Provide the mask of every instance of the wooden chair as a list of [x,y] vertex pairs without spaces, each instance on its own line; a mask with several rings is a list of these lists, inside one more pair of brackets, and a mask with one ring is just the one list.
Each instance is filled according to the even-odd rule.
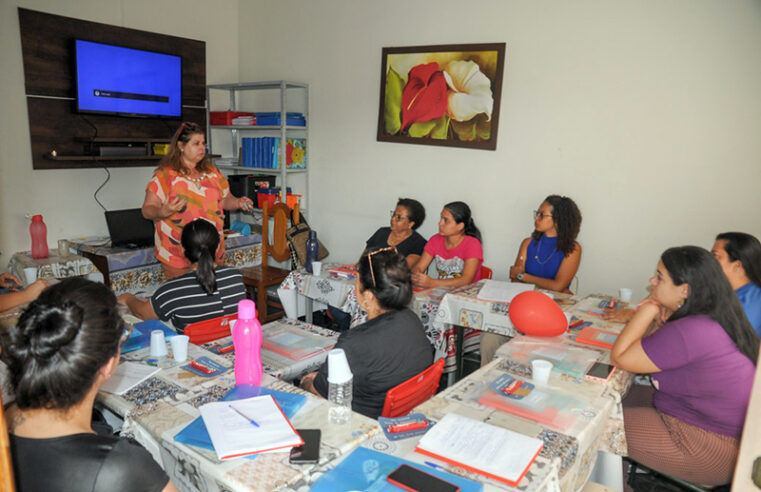
[[398,385],[388,391],[386,396],[382,413],[382,417],[391,418],[398,417],[406,415],[416,406],[426,401],[433,396],[438,388],[440,379],[443,371],[445,358],[440,358],[421,373]]
[[2,401],[2,395],[0,395],[0,490],[11,492],[15,491],[13,476],[13,469],[10,451],[10,444],[7,424],[4,413]]
[[[280,203],[270,206],[264,201],[262,211],[262,256],[261,265],[242,269],[244,284],[256,290],[254,298],[257,306],[258,318],[262,324],[284,316],[283,306],[278,302],[268,299],[267,292],[267,287],[280,284],[289,274],[291,270],[268,266],[268,259],[270,254],[275,261],[282,262],[290,259],[290,251],[286,235],[291,216],[294,225],[299,223],[299,207],[297,203],[291,215],[291,210],[286,204]],[[269,237],[269,217],[273,218],[272,240],[271,244]],[[280,310],[275,313],[269,313],[268,307],[273,307]]]

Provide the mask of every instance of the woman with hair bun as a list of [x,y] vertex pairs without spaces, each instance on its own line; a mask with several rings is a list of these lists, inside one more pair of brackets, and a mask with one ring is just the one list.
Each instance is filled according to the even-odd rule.
[[[438,227],[440,232],[431,237],[427,243],[420,259],[413,268],[413,283],[418,286],[425,287],[458,287],[480,280],[480,272],[483,261],[483,253],[481,241],[481,233],[474,223],[469,206],[463,202],[458,201],[446,204],[441,213]],[[433,261],[439,278],[431,278],[425,272]]]
[[[340,335],[335,346],[344,350],[353,376],[352,410],[374,419],[381,415],[387,391],[426,369],[433,363],[433,349],[426,336],[420,319],[407,307],[412,300],[412,287],[409,268],[405,260],[395,249],[388,247],[365,254],[359,259],[356,286],[358,304],[368,312],[368,321]],[[303,388],[324,397],[328,394],[328,365],[327,360],[318,370],[303,377],[301,383]]]
[[47,491],[72,492],[87,491],[155,491],[172,492],[177,490],[168,477],[147,451],[132,441],[111,436],[96,435],[91,422],[95,397],[100,387],[113,373],[119,362],[119,344],[129,334],[119,312],[114,294],[103,285],[80,278],[69,278],[47,289],[23,312],[17,325],[2,334],[0,358],[7,365],[10,385],[15,395],[15,401],[6,411],[9,424],[11,452],[17,489],[22,492]]
[[151,297],[150,302],[144,301],[129,293],[119,295],[119,302],[127,305],[134,314],[144,320],[157,318],[172,324],[180,334],[184,333],[185,326],[191,323],[236,313],[238,302],[247,297],[240,270],[228,267],[215,267],[214,253],[217,249],[220,237],[214,225],[204,219],[197,219],[183,227],[181,242],[185,256],[191,265],[191,271],[162,284]]

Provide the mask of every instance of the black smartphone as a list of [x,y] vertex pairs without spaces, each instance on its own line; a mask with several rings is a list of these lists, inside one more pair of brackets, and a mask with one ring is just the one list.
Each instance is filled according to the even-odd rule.
[[297,464],[317,463],[319,459],[319,451],[321,436],[321,429],[296,429],[296,431],[301,437],[304,442],[301,446],[291,448],[289,459],[290,463]]
[[460,488],[456,485],[424,472],[417,468],[403,464],[387,476],[387,481],[392,484],[405,490],[413,492],[459,492]]
[[607,381],[610,377],[612,373],[615,368],[613,365],[599,362],[596,362],[587,370],[586,375],[589,378],[603,381]]

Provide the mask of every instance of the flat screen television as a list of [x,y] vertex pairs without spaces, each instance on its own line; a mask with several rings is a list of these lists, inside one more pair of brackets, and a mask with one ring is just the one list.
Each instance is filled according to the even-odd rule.
[[75,40],[76,105],[78,112],[115,114],[125,116],[181,118],[182,114],[182,58],[177,56],[81,40]]

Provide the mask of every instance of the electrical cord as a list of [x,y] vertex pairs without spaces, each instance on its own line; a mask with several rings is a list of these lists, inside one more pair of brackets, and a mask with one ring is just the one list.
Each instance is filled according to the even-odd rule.
[[106,207],[98,200],[97,195],[99,191],[103,188],[110,179],[110,172],[106,166],[102,167],[106,171],[107,175],[106,179],[96,190],[93,195],[93,196],[95,200],[101,207],[104,211],[107,211]]

